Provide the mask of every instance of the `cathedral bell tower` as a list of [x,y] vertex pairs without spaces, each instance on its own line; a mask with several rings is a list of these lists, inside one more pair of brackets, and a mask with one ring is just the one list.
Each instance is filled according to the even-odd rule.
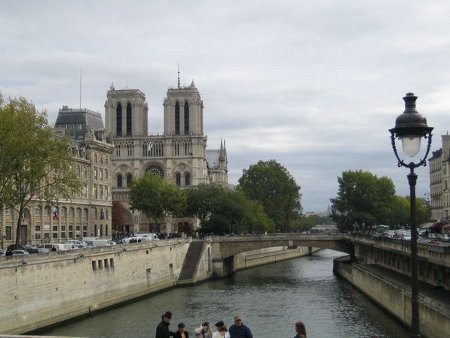
[[137,89],[116,90],[112,84],[107,93],[107,99],[105,102],[105,117],[106,131],[111,133],[113,137],[125,137],[148,136],[148,106],[145,100],[145,94]]
[[200,94],[193,81],[189,87],[180,87],[179,82],[177,88],[170,88],[167,92],[167,96],[164,101],[164,135],[167,136],[177,135],[184,136],[203,136],[203,102],[201,99]]

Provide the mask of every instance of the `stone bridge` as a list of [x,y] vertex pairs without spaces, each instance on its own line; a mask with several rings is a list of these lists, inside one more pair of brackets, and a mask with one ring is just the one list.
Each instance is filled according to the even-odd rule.
[[[365,264],[375,264],[410,276],[410,247],[409,242],[384,238],[377,238],[369,236],[354,236],[347,234],[293,234],[256,235],[246,236],[225,236],[208,238],[211,246],[211,256],[215,275],[222,277],[234,272],[234,259],[241,253],[271,247],[301,247],[330,249],[349,254],[354,262]],[[450,290],[450,245],[418,244],[418,261],[419,279],[430,284]]]
[[349,236],[342,234],[298,234],[295,233],[291,234],[260,235],[244,236],[232,236],[210,237],[212,252],[212,260],[223,260],[241,253],[254,250],[272,247],[297,247],[297,246],[321,248],[326,249],[330,249],[350,254],[353,254],[353,245]]

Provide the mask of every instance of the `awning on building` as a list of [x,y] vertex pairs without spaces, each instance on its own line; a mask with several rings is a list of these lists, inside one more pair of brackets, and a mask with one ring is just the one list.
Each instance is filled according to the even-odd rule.
[[436,222],[427,222],[429,223],[424,223],[419,226],[420,229],[428,229],[432,227]]

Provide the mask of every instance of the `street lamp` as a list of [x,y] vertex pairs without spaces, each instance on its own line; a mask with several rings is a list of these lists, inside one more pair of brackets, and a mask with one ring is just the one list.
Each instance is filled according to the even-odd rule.
[[[398,162],[399,167],[403,166],[409,168],[411,172],[407,176],[410,188],[410,218],[411,240],[410,248],[411,252],[411,319],[412,337],[420,337],[419,309],[418,296],[418,275],[417,252],[416,206],[415,199],[416,201],[415,188],[417,177],[413,170],[420,166],[426,166],[426,159],[430,150],[433,127],[428,127],[426,118],[417,112],[415,102],[417,98],[413,93],[407,93],[403,99],[405,102],[405,111],[396,118],[395,127],[389,130],[391,134],[391,141],[393,150]],[[406,156],[412,158],[419,153],[422,138],[427,139],[427,146],[425,154],[419,162],[415,163],[413,159],[408,163],[401,159],[398,154],[395,139],[401,139],[403,151]]]

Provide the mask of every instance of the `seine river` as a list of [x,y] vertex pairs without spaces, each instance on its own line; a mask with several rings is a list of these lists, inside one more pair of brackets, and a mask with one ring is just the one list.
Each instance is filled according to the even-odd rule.
[[168,310],[173,313],[171,329],[175,332],[178,322],[184,322],[188,330],[192,332],[193,328],[206,321],[213,324],[222,319],[228,327],[234,315],[240,315],[246,325],[250,327],[255,338],[291,338],[295,335],[293,325],[298,320],[304,321],[307,329],[308,338],[391,337],[400,338],[409,336],[408,330],[372,303],[367,298],[344,281],[333,275],[332,268],[332,260],[342,254],[329,250],[323,250],[311,257],[305,257],[258,267],[238,272],[226,279],[208,281],[196,286],[172,289],[133,303],[119,307],[73,323],[42,333],[46,335],[56,335],[94,337],[154,337],[156,327],[162,314]]

